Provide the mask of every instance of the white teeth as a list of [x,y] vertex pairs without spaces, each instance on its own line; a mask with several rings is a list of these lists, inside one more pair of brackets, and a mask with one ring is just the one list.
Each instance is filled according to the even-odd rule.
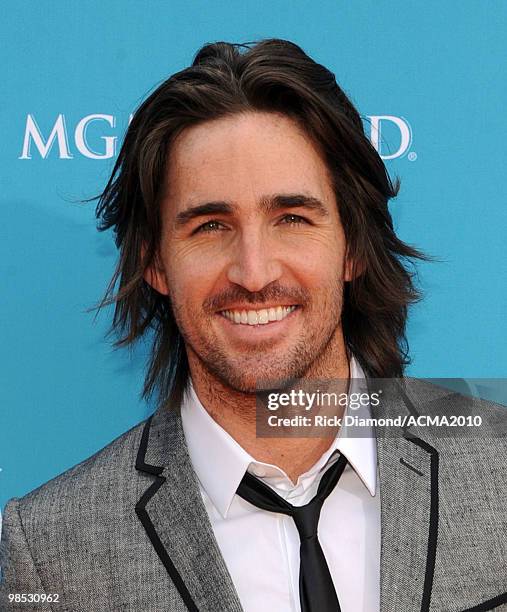
[[242,311],[236,310],[230,310],[222,311],[221,314],[226,318],[235,324],[252,325],[264,325],[273,321],[281,321],[297,307],[293,306],[286,307],[279,306],[267,309]]
[[251,325],[256,325],[258,322],[258,316],[256,311],[248,311],[248,324]]
[[267,324],[269,321],[269,315],[268,310],[264,309],[258,312],[258,323],[261,324]]

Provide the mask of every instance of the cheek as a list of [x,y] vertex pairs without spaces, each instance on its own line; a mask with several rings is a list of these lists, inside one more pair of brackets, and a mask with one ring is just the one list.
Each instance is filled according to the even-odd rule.
[[299,248],[292,258],[291,267],[302,280],[302,282],[315,287],[320,290],[325,290],[335,285],[337,281],[343,280],[344,272],[344,249],[328,243],[315,243],[307,244],[305,248]]
[[168,262],[170,294],[171,299],[177,308],[185,307],[186,311],[198,312],[203,302],[212,292],[220,275],[220,262],[216,259],[202,258],[197,250],[191,253],[174,253]]

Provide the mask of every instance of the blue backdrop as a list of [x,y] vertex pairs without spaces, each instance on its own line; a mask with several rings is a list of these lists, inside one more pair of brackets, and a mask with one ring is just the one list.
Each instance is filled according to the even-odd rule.
[[1,170],[0,175],[2,312],[1,323],[2,399],[0,417],[0,508],[9,497],[23,494],[91,454],[153,410],[139,400],[147,347],[140,347],[131,355],[113,350],[103,338],[112,312],[108,310],[95,319],[84,311],[101,297],[117,261],[112,236],[95,231],[94,204],[80,205],[78,200],[96,195],[106,182],[130,115],[149,91],[173,72],[189,64],[195,51],[205,42],[220,40],[243,42],[268,37],[288,38],[301,45],[311,56],[330,67],[365,117],[381,128],[380,149],[391,173],[401,176],[402,190],[390,207],[401,238],[440,258],[440,263],[420,266],[420,281],[428,297],[413,310],[408,331],[413,361],[408,373],[418,376],[449,377],[505,377],[506,249],[505,169],[507,2],[477,2],[334,1],[305,2],[285,1],[96,1],[15,2],[3,10],[2,33]]

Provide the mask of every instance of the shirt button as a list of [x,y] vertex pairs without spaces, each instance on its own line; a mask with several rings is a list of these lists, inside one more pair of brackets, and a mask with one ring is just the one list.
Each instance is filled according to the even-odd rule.
[[258,468],[257,466],[253,468],[253,472],[256,476],[261,477],[265,476],[265,469],[259,466]]

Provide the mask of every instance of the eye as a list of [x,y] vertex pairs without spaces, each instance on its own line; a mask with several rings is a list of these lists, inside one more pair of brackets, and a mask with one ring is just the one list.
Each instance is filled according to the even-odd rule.
[[224,227],[220,222],[213,220],[211,220],[201,225],[195,229],[191,234],[195,234],[201,232],[215,232],[220,231],[220,229]]
[[305,218],[295,214],[288,214],[283,217],[281,221],[283,223],[291,225],[298,225],[304,223],[308,223],[308,222]]

